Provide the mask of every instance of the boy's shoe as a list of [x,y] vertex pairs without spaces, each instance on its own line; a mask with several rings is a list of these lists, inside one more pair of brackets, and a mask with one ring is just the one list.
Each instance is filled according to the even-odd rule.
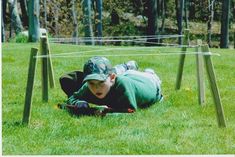
[[151,74],[155,74],[155,71],[154,70],[150,68],[146,68],[145,70],[144,68],[144,72],[151,73]]
[[132,60],[130,61],[129,61],[126,63],[124,64],[127,66],[127,70],[138,70],[138,65],[136,61]]
[[161,81],[162,82],[158,76],[153,69],[149,68],[145,68],[147,69],[144,69],[144,72],[148,73],[153,74],[153,75],[155,78],[155,79],[158,83],[156,84],[161,85]]

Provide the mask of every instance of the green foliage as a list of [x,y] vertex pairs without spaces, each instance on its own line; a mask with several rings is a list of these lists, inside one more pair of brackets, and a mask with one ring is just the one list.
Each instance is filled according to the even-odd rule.
[[27,43],[28,41],[28,36],[25,35],[21,33],[19,33],[19,34],[14,37],[15,38],[10,39],[9,43],[10,42],[23,43]]
[[[218,84],[227,124],[227,128],[218,128],[214,106],[207,80],[206,83],[206,102],[204,107],[200,106],[197,99],[197,90],[195,56],[191,55],[186,56],[184,71],[181,90],[175,91],[175,82],[178,65],[179,56],[175,55],[159,56],[138,56],[108,57],[114,65],[120,63],[130,60],[136,60],[139,64],[141,71],[145,68],[150,67],[154,69],[163,81],[162,86],[164,97],[164,102],[156,104],[145,110],[140,110],[133,114],[126,114],[115,116],[108,116],[103,118],[95,117],[72,117],[66,112],[55,108],[56,104],[62,102],[67,99],[65,95],[60,88],[58,78],[65,73],[77,69],[82,70],[82,65],[89,57],[56,58],[52,58],[56,80],[56,88],[49,91],[49,102],[44,104],[41,100],[41,62],[38,61],[35,80],[32,106],[31,119],[29,126],[23,126],[20,124],[22,119],[26,86],[29,54],[31,47],[38,47],[38,44],[27,44],[3,43],[2,65],[2,147],[3,155],[85,155],[98,155],[151,154],[235,154],[235,113],[234,99],[235,91],[235,79],[234,62],[234,54],[233,50],[211,49],[211,53],[219,53],[221,57],[215,56],[212,57],[215,69]],[[144,53],[166,53],[181,50],[174,48],[163,48],[149,47],[141,50],[136,47],[132,50],[105,50],[113,47],[86,46],[51,44],[51,50],[52,54],[58,53],[75,52],[83,52],[87,50],[104,50],[100,52],[89,52],[89,55]],[[189,51],[194,51],[194,49],[189,49]]]
[[124,23],[116,26],[112,26],[107,29],[107,32],[109,32],[109,35],[112,36],[128,36],[135,35],[139,33],[137,29],[134,24],[129,22],[130,23]]
[[[54,35],[64,37],[64,36],[68,37],[72,36],[73,29],[72,14],[71,1],[59,0],[55,2],[52,1],[47,3],[46,9],[47,13],[47,26],[50,33]],[[107,21],[110,17],[104,14],[110,14],[115,9],[122,20],[127,14],[133,14],[133,19],[140,15],[145,16],[145,19],[148,11],[146,6],[147,0],[135,0],[137,1],[129,0],[122,1],[118,0],[103,0],[103,11],[102,15],[103,21]],[[196,0],[194,1],[190,1],[188,5],[189,9],[189,17],[190,21],[207,21],[208,11],[207,9],[208,3],[207,1]],[[166,18],[168,18],[176,21],[175,4],[175,0],[166,0]],[[83,25],[84,16],[82,11],[81,2],[78,2],[76,8],[78,12],[78,26]],[[221,14],[221,0],[215,2],[215,20],[220,20]],[[137,25],[136,23],[132,23],[136,26],[127,33],[130,34],[134,31],[138,31],[140,35],[147,32],[146,31],[136,27]],[[40,15],[40,23],[44,25],[44,11],[45,10],[41,9]],[[104,25],[103,30],[105,32],[109,32],[110,28],[106,25]],[[92,18],[94,28],[95,26],[95,13],[96,12],[92,11],[93,13]],[[119,27],[123,26],[122,24],[118,26],[114,26],[112,30],[116,30],[119,31]],[[79,28],[80,36],[84,36],[84,32]],[[41,1],[41,8],[43,8],[43,1]],[[127,22],[132,22],[129,18]],[[142,23],[142,25],[146,25],[146,23]],[[51,18],[53,17],[59,17],[57,18]],[[171,32],[165,32],[168,33],[173,33]]]

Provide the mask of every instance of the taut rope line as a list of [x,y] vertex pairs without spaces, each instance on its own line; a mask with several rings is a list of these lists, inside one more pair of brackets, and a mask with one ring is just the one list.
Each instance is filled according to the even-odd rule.
[[90,55],[59,55],[55,56],[49,55],[42,55],[34,57],[36,58],[46,58],[50,57],[57,58],[65,58],[84,57],[102,56],[107,57],[114,57],[131,56],[169,56],[185,54],[186,55],[194,55],[198,54],[203,55],[212,55],[219,56],[221,55],[217,53],[205,52],[190,52],[183,51],[179,52],[174,52],[160,53],[144,54],[135,54],[137,53],[133,54],[111,54],[95,55],[96,54]]

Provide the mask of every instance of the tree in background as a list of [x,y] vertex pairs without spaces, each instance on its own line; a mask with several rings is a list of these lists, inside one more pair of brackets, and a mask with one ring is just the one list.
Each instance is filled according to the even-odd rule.
[[55,0],[54,1],[54,2],[52,6],[53,20],[52,24],[52,28],[54,32],[56,37],[60,36],[59,35],[59,31],[60,33],[59,28],[60,28],[59,25],[59,11],[62,9],[59,9],[63,7],[61,7],[61,3],[59,1]]
[[47,0],[43,0],[43,26],[47,31]]
[[149,0],[145,3],[147,3],[148,10],[147,15],[148,19],[147,30],[147,35],[151,37],[147,37],[150,39],[147,40],[148,44],[146,45],[152,45],[152,43],[156,43],[157,41],[156,39],[152,39],[152,37],[151,36],[156,35],[158,32],[158,27],[157,22],[158,18],[157,11],[157,0]]
[[83,0],[82,3],[83,11],[84,17],[83,15],[83,20],[85,32],[85,36],[87,40],[85,43],[89,45],[94,45],[93,32],[91,18],[91,0]]
[[183,0],[185,1],[184,4],[184,14],[185,28],[188,29],[189,28],[189,24],[187,23],[189,23],[188,16],[188,10],[189,4],[189,0]]
[[[96,14],[95,18],[95,22],[96,28],[95,35],[101,39],[100,37],[102,37],[102,0],[95,0],[95,7],[96,5],[95,10],[95,16]],[[102,42],[98,43],[101,44],[101,43]]]
[[209,0],[208,3],[208,20],[207,24],[208,28],[208,33],[207,42],[210,48],[212,46],[211,39],[212,29],[212,25],[214,17],[214,4],[215,0]]
[[[178,34],[181,35],[183,34],[183,18],[184,4],[184,0],[175,0],[176,10],[176,15],[178,30]],[[182,41],[182,37],[179,37],[178,40],[178,44],[182,45],[183,39]]]
[[24,28],[27,28],[29,24],[28,22],[28,18],[27,5],[27,1],[25,0],[20,0],[19,3],[20,1],[20,5],[22,16],[21,15],[22,19],[22,20]]
[[161,2],[159,6],[161,6],[161,13],[159,13],[161,16],[162,22],[160,31],[162,32],[160,33],[164,33],[165,29],[165,25],[166,11],[166,4],[165,0],[161,0]]
[[28,10],[29,20],[29,42],[35,42],[39,41],[40,34],[40,30],[39,15],[40,8],[39,7],[39,0],[29,0]]
[[[92,3],[94,8],[90,7],[91,9],[91,22],[92,34],[98,37],[104,35],[112,36],[133,35],[150,35],[171,34],[175,34],[177,30],[179,30],[177,34],[180,33],[180,19],[179,15],[181,11],[180,4],[181,0],[126,0],[122,1],[118,0],[83,0],[79,1],[71,0],[41,0],[41,10],[39,18],[40,22],[40,25],[47,29],[51,36],[58,37],[67,37],[76,36],[76,34],[82,34],[79,36],[83,36],[86,27],[84,22],[85,12],[83,15],[83,1],[86,2]],[[184,0],[184,6],[188,1],[188,15],[186,12],[187,7],[183,7],[185,10],[183,16],[183,22],[181,26],[183,30],[183,23],[187,25],[187,21],[186,14],[192,22],[202,23],[200,22],[210,22],[208,14],[208,11],[211,16],[211,10],[208,6],[208,1],[200,0]],[[10,24],[12,20],[9,5],[6,0],[2,0],[3,14],[3,20],[6,36],[7,41],[9,37]],[[29,12],[26,2],[30,0],[18,0],[18,6],[20,18],[25,29],[27,29],[27,25],[24,22]],[[222,14],[221,8],[223,0],[210,0],[210,2],[215,1],[213,8],[214,12],[214,21],[218,23]],[[203,38],[205,33],[203,28],[191,31],[196,35],[191,38]],[[210,32],[214,36],[213,40],[218,40],[218,36],[217,32]],[[150,15],[151,9],[154,14],[154,6],[156,14]],[[230,0],[232,7],[235,1],[234,0]],[[230,17],[230,25],[233,19],[231,14]],[[155,5],[149,6],[150,3],[158,3]],[[164,41],[174,41],[172,40],[164,39]],[[175,23],[176,19],[178,21],[176,26]],[[234,6],[232,12],[234,15]],[[94,13],[92,14],[92,9],[94,9]],[[149,37],[148,41],[152,42]],[[176,11],[178,11],[177,17],[176,15]],[[233,25],[229,29],[233,29]],[[208,35],[210,31],[208,30],[207,35]],[[75,2],[74,6],[71,4]],[[197,25],[193,26],[197,28]],[[156,42],[160,42],[157,39]],[[120,42],[125,44],[124,42]]]
[[1,3],[2,7],[1,5],[2,9],[1,7],[2,11],[2,15],[4,23],[6,23],[6,17],[8,16],[6,16],[7,2],[6,0],[2,0]]
[[10,0],[8,1],[9,3],[11,18],[11,22],[10,33],[10,37],[12,37],[12,29],[14,29],[16,34],[19,34],[21,31],[22,33],[23,27],[18,11],[17,2],[17,0]]
[[230,0],[223,0],[222,6],[222,10],[221,25],[221,30],[220,43],[220,47],[223,48],[228,48],[229,42],[229,17],[230,13],[229,15],[230,9]]
[[72,11],[71,11],[73,19],[73,26],[74,28],[73,35],[72,35],[75,40],[76,45],[78,42],[78,26],[77,13],[77,9],[76,8],[77,4],[76,6],[77,2],[74,0],[70,1],[72,2]]
[[2,8],[1,12],[2,10],[1,17],[1,33],[2,31],[1,38],[1,42],[5,42],[5,30],[4,23],[5,23],[4,19],[5,15],[5,13],[4,9],[5,11],[4,6],[6,9],[6,0],[2,0],[4,1],[1,1],[1,10]]

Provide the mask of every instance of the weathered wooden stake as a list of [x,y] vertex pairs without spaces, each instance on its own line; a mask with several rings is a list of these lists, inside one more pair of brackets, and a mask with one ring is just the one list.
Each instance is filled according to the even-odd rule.
[[49,44],[48,37],[46,37],[47,45],[47,55],[49,56],[48,59],[48,65],[49,75],[49,79],[50,87],[52,88],[56,87],[55,86],[54,72],[53,69],[52,60],[50,56],[51,55],[50,48]]
[[41,38],[46,38],[46,42],[47,46],[46,44],[47,49],[47,53],[48,57],[47,56],[48,60],[48,65],[49,75],[49,79],[50,87],[53,88],[55,87],[55,83],[54,74],[52,62],[50,55],[51,54],[50,52],[50,48],[49,43],[48,36],[46,32],[43,32],[41,36]]
[[213,65],[210,54],[206,55],[205,54],[210,52],[208,45],[204,45],[206,46],[202,46],[202,52],[205,53],[204,56],[204,58],[206,69],[208,76],[209,81],[211,89],[211,91],[213,98],[216,110],[218,123],[219,127],[226,127],[226,123],[225,121],[223,107],[221,102],[220,95],[217,85],[216,80],[216,78]]
[[[47,57],[43,57],[42,60],[42,70],[41,68],[42,72],[42,100],[46,102],[48,102],[48,59]],[[48,49],[47,46],[47,42],[46,37],[41,37],[40,40],[41,55],[45,55],[49,54],[47,53]]]
[[[184,63],[185,57],[185,53],[184,53],[180,55],[180,60],[178,70],[176,81],[176,85],[175,89],[178,90],[180,89],[182,78]],[[181,50],[182,52],[186,52],[187,48],[184,46],[189,44],[189,29],[186,29],[184,33],[185,34],[183,42],[183,46],[184,45]]]
[[201,53],[200,55],[202,42],[201,40],[197,40],[197,43],[198,47],[196,47],[196,52],[199,52],[196,55],[197,70],[197,74],[198,90],[198,100],[200,105],[204,105],[203,104],[205,101],[205,87],[204,78],[203,63],[203,58]]
[[30,60],[29,61],[28,75],[26,91],[25,100],[23,116],[22,123],[24,124],[28,124],[30,120],[31,109],[32,99],[33,92],[34,80],[36,68],[37,58],[34,56],[37,56],[38,50],[37,48],[31,48]]

